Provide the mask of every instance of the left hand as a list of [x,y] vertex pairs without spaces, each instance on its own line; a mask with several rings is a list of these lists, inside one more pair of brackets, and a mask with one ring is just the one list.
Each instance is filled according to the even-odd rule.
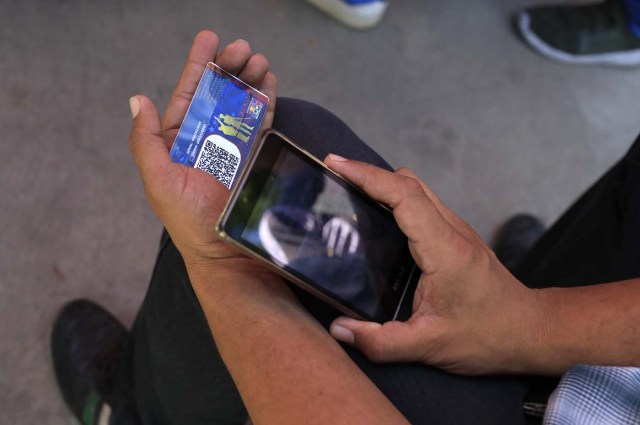
[[273,121],[277,86],[276,78],[269,70],[269,65],[265,57],[260,54],[253,54],[247,41],[239,40],[230,44],[217,54],[219,43],[217,35],[209,31],[202,31],[196,36],[180,79],[172,95],[168,108],[161,121],[154,104],[147,97],[140,95],[132,97],[130,101],[134,121],[129,140],[129,146],[143,181],[146,196],[152,208],[167,229],[187,265],[208,263],[213,259],[237,258],[241,256],[217,239],[215,224],[229,196],[229,190],[207,173],[171,161],[169,152],[207,63],[213,61],[223,68],[264,93],[270,98],[269,108],[265,115],[262,128],[270,127]]
[[268,95],[272,100],[263,125],[271,127],[276,90],[276,79],[268,70],[268,64],[262,55],[252,55],[247,42],[239,41],[228,46],[216,57],[218,42],[216,35],[210,32],[202,32],[196,37],[183,73],[161,122],[152,101],[141,95],[131,99],[134,121],[129,144],[141,176],[149,203],[165,226],[184,259],[192,286],[204,313],[219,352],[252,418],[258,423],[299,423],[311,417],[317,424],[329,421],[348,423],[356,416],[367,423],[406,423],[398,411],[350,360],[317,322],[313,320],[278,276],[266,270],[255,261],[233,251],[216,237],[215,224],[229,195],[228,189],[207,173],[171,161],[169,151],[207,62],[213,60],[222,67]]

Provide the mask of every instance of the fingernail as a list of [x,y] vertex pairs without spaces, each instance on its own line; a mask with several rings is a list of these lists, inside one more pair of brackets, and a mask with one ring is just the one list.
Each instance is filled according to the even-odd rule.
[[132,117],[134,119],[136,118],[139,112],[140,108],[140,104],[139,99],[135,96],[134,96],[129,99],[129,101]]
[[348,161],[347,159],[343,157],[336,154],[330,153],[332,154],[329,154],[330,159],[334,161],[340,162],[344,162]]
[[342,326],[335,324],[333,324],[330,329],[330,333],[336,340],[350,344],[354,344],[355,339],[352,331]]

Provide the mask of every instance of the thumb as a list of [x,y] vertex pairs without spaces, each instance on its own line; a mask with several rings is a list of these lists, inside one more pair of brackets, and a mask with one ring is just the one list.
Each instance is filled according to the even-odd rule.
[[129,148],[139,171],[142,176],[143,180],[147,180],[155,170],[162,169],[165,164],[170,161],[167,148],[161,133],[161,127],[160,118],[157,110],[152,101],[146,97],[138,94],[130,99],[130,106],[133,119],[133,124],[129,138]]
[[417,361],[420,356],[418,345],[420,338],[415,327],[411,322],[390,321],[383,324],[358,320],[342,316],[334,320],[330,327],[330,333],[336,340],[353,345],[365,354],[371,361],[379,362]]

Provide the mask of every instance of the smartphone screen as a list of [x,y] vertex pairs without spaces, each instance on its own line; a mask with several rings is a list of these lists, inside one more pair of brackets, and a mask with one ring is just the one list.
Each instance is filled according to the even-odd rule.
[[223,219],[221,230],[238,244],[277,266],[300,281],[334,301],[335,305],[369,320],[384,321],[395,318],[415,266],[409,251],[407,239],[397,225],[391,212],[274,132],[267,134],[256,155],[250,169],[241,181]]

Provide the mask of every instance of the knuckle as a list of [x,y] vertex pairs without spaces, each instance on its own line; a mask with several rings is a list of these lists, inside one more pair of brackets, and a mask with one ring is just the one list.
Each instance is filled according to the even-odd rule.
[[452,227],[449,227],[445,246],[451,251],[448,257],[454,259],[458,262],[468,264],[473,256],[473,250],[468,240]]
[[458,232],[453,232],[455,233],[452,239],[451,248],[453,250],[451,258],[455,258],[458,264],[464,264],[468,267],[483,267],[491,262],[491,258],[488,250],[484,249],[476,243]]
[[267,68],[269,68],[270,65],[268,59],[261,53],[255,53],[253,57],[254,59],[258,64]]
[[249,42],[247,40],[243,39],[239,39],[234,42],[234,44],[245,50],[251,50],[251,46]]
[[376,180],[375,173],[375,168],[369,164],[365,164],[361,170],[360,174],[361,186],[365,191],[375,184]]
[[411,169],[407,167],[401,167],[396,170],[397,175],[398,174],[408,177],[418,178],[417,177],[414,171]]
[[376,363],[381,363],[386,361],[388,356],[387,355],[388,348],[386,342],[381,338],[372,337],[365,341],[365,345],[363,350],[367,357],[372,361]]
[[422,186],[420,182],[417,177],[404,175],[402,178],[402,185],[404,189],[407,193],[423,193]]
[[131,131],[128,142],[128,147],[131,154],[135,156],[137,152],[137,148],[141,140],[142,136],[140,132],[134,127]]
[[210,38],[210,42],[215,43],[219,41],[218,35],[208,30],[202,30],[197,33],[195,38],[194,39],[195,42],[195,39],[206,38]]

